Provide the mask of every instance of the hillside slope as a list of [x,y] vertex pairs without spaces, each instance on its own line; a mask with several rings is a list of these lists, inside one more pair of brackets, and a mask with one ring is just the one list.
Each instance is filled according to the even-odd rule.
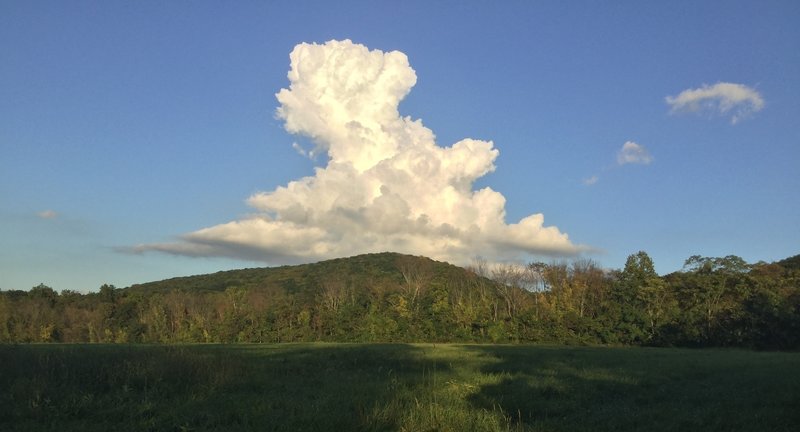
[[800,254],[778,261],[775,263],[781,266],[788,270],[800,270]]
[[[797,349],[800,345],[800,272],[772,264],[758,264],[732,270],[723,267],[677,272],[662,278],[635,263],[618,272],[609,272],[588,262],[537,264],[531,267],[497,266],[487,269],[494,282],[466,269],[426,258],[392,253],[376,253],[295,266],[244,269],[151,282],[120,289],[105,285],[94,293],[57,292],[44,284],[29,291],[0,292],[0,342],[181,343],[334,341],[339,342],[538,342],[641,345],[752,347],[763,349]],[[709,289],[714,289],[716,301],[709,304]],[[708,258],[726,263],[728,258]]]
[[342,281],[355,288],[360,288],[372,285],[396,285],[404,282],[404,271],[420,269],[430,273],[431,282],[435,284],[466,275],[467,270],[447,263],[435,261],[429,258],[406,255],[390,252],[382,252],[328,260],[309,264],[224,271],[209,274],[181,277],[133,285],[125,290],[131,293],[149,294],[174,290],[199,292],[208,291],[223,291],[229,288],[242,288],[248,291],[273,291],[277,288],[281,288],[290,294],[313,289],[326,282],[335,281]]

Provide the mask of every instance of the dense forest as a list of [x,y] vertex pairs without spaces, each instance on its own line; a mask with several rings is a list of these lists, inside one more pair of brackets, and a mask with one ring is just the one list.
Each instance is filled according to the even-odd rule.
[[0,343],[50,342],[83,343],[205,343],[319,341],[383,342],[421,341],[558,343],[706,347],[740,347],[783,350],[800,348],[800,255],[779,262],[750,264],[738,257],[690,257],[681,271],[659,277],[651,259],[644,251],[629,256],[623,270],[607,271],[588,259],[557,262],[491,266],[479,259],[466,269],[420,257],[389,253],[371,254],[304,265],[237,270],[154,282],[120,289],[105,284],[94,293],[58,292],[43,284],[26,291],[0,291]]

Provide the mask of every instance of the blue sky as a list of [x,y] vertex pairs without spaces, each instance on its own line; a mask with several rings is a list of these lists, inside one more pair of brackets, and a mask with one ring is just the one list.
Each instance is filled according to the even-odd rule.
[[[655,2],[341,2],[82,2],[8,1],[0,3],[0,289],[27,289],[42,282],[59,290],[91,291],[106,283],[122,287],[139,282],[227,269],[300,262],[344,252],[372,251],[396,244],[430,255],[437,242],[424,246],[395,232],[379,237],[388,227],[368,225],[364,242],[310,254],[288,240],[285,251],[203,237],[267,216],[289,221],[288,210],[254,206],[252,199],[329,168],[329,156],[304,157],[296,148],[321,151],[348,143],[323,143],[285,131],[275,93],[289,88],[290,54],[298,44],[348,40],[380,53],[403,52],[417,80],[398,106],[400,116],[419,121],[436,136],[436,144],[445,149],[466,138],[492,142],[496,155],[481,147],[492,172],[472,177],[471,193],[488,187],[504,198],[505,223],[482,238],[473,254],[500,259],[552,259],[579,252],[607,267],[621,268],[630,253],[647,250],[661,274],[679,270],[687,257],[738,255],[749,261],[773,261],[800,253],[800,169],[800,3],[795,1]],[[503,236],[539,231],[518,221],[542,213],[545,225],[568,237],[568,244],[550,248],[534,239],[507,238],[513,252],[502,251]],[[628,142],[640,151],[621,164],[620,153]],[[449,257],[464,257],[473,251],[462,244]],[[310,115],[302,104],[290,115]],[[411,204],[409,214],[419,216],[421,209]],[[351,241],[348,230],[333,233]]]

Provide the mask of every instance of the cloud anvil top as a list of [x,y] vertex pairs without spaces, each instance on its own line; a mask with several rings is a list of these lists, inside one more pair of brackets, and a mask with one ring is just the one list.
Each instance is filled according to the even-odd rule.
[[496,169],[494,162],[499,153],[492,142],[466,138],[448,147],[437,146],[433,132],[420,121],[399,115],[398,105],[416,83],[416,75],[403,52],[382,52],[345,40],[317,44],[299,43],[290,54],[289,88],[280,90],[276,96],[280,105],[276,112],[289,133],[309,136],[316,146],[315,152],[327,152],[328,165],[316,168],[314,175],[292,181],[271,191],[255,193],[246,202],[258,212],[254,216],[202,229],[185,235],[178,242],[140,245],[136,251],[158,251],[189,256],[223,256],[270,262],[298,262],[387,250],[423,255],[462,264],[478,255],[497,260],[517,259],[533,255],[575,255],[589,248],[575,244],[555,226],[545,226],[543,214],[532,214],[515,223],[506,223],[505,197],[489,187],[473,190],[474,181]]

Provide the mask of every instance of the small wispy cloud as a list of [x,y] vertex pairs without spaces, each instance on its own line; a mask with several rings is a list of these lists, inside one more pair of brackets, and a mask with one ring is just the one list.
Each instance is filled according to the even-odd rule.
[[[607,166],[601,170],[604,171],[609,171],[630,164],[649,165],[654,159],[648,150],[642,145],[632,141],[626,141],[617,153],[617,163],[611,166]],[[585,186],[592,186],[598,183],[601,178],[595,174],[582,180],[582,184]]]
[[617,154],[617,161],[618,165],[635,164],[642,164],[646,165],[651,163],[653,160],[652,156],[643,145],[638,144],[632,141],[626,141]]
[[599,177],[596,175],[594,175],[590,177],[583,180],[582,183],[587,186],[591,186],[595,184],[599,181]]
[[37,213],[37,216],[42,219],[55,219],[59,216],[58,213],[50,209],[49,209]]
[[664,99],[671,108],[671,113],[684,112],[718,114],[724,116],[730,115],[732,125],[763,109],[765,105],[765,101],[759,92],[742,84],[720,82],[712,86],[704,85],[699,88],[685,90],[675,96],[668,96]]
[[301,145],[296,142],[292,142],[292,148],[299,154],[304,157],[306,157],[310,159],[314,159],[316,155],[314,149],[310,150],[307,150],[301,146]]

